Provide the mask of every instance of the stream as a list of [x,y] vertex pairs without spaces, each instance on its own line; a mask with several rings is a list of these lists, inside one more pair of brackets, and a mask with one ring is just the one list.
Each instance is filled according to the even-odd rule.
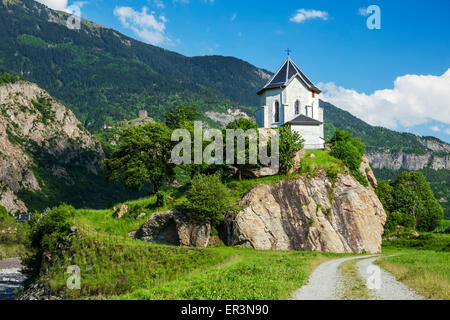
[[0,300],[13,300],[16,294],[17,290],[19,290],[22,284],[26,277],[20,273],[22,266],[19,258],[9,258],[11,259],[0,260]]

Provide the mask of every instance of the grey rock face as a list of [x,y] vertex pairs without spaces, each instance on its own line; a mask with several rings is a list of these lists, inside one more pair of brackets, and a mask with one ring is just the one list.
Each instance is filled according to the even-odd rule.
[[167,211],[153,214],[139,229],[135,234],[135,238],[148,242],[152,242],[164,244],[198,247],[208,247],[210,243],[210,239],[211,225],[208,223],[200,223],[189,220],[183,213],[172,211]]
[[431,152],[422,155],[414,154],[410,154],[402,152],[392,152],[388,150],[386,151],[368,152],[366,155],[370,162],[372,167],[377,169],[384,168],[397,170],[403,168],[410,170],[419,170],[428,167],[436,170],[441,169],[445,169],[450,170],[450,154],[439,156],[435,155]]
[[39,191],[41,187],[31,168],[37,165],[33,154],[37,153],[57,159],[59,164],[49,168],[53,175],[64,183],[70,185],[74,183],[65,170],[66,165],[83,167],[87,172],[96,175],[100,173],[100,161],[105,157],[100,143],[89,134],[71,111],[50,96],[46,91],[31,83],[25,82],[17,82],[17,83],[0,86],[0,205],[4,206],[12,213],[28,211],[25,204],[16,198],[15,194],[20,190]]
[[301,177],[297,179],[283,181],[273,186],[259,185],[250,190],[241,201],[243,208],[235,217],[229,217],[225,223],[226,244],[259,249],[323,251],[338,252],[364,252],[373,253],[380,252],[383,229],[386,218],[386,214],[381,203],[372,189],[363,187],[352,176],[340,174],[334,186],[326,178],[324,174],[318,177],[311,178]]

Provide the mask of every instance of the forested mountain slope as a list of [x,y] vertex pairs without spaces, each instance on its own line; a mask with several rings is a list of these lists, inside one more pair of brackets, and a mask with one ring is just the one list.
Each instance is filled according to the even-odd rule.
[[191,58],[134,40],[113,30],[82,19],[81,30],[72,30],[66,27],[67,14],[50,9],[32,0],[0,0],[0,72],[6,72],[22,75],[28,80],[35,82],[55,97],[68,105],[89,130],[97,129],[109,121],[135,117],[139,109],[146,109],[155,120],[163,120],[166,113],[181,103],[196,103],[202,111],[225,111],[229,107],[239,108],[250,111],[254,109],[258,98],[255,93],[267,80],[271,76],[269,72],[255,67],[239,59],[215,56]]
[[100,161],[105,157],[101,145],[82,125],[71,111],[35,84],[23,81],[17,81],[3,84],[0,77],[0,205],[5,206],[10,213],[40,211],[64,202],[80,208],[87,207],[104,208],[117,202],[139,196],[126,191],[122,186],[106,183],[100,167]]

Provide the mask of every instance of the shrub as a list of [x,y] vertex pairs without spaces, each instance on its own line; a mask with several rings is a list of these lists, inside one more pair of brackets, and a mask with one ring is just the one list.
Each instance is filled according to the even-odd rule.
[[158,191],[156,194],[156,206],[158,207],[162,207],[167,205],[168,195],[166,192],[162,191]]
[[350,172],[354,178],[360,182],[363,186],[368,186],[368,182],[366,178],[359,170],[365,150],[364,146],[360,139],[353,138],[351,134],[343,130],[337,129],[334,135],[330,141],[332,144],[330,155],[339,159],[343,161],[345,165],[349,168]]
[[294,164],[294,158],[296,153],[304,147],[304,141],[298,132],[294,131],[288,126],[285,126],[279,129],[279,155],[280,169],[281,173],[285,174],[289,172],[293,168]]
[[29,255],[23,260],[25,268],[24,272],[27,276],[26,284],[30,284],[39,274],[42,263],[42,256],[44,252],[54,252],[56,245],[66,237],[70,230],[71,224],[71,219],[75,214],[76,210],[71,206],[65,204],[46,211],[42,215],[34,214],[33,216],[37,217],[33,222],[30,236]]
[[228,188],[221,182],[220,175],[216,174],[212,175],[204,175],[200,174],[193,178],[191,188],[187,193],[186,208],[190,217],[195,220],[211,222],[213,226],[219,225],[223,221],[224,213],[232,208],[232,197]]
[[63,239],[69,232],[71,225],[70,219],[76,212],[72,206],[67,205],[63,205],[54,208],[41,218],[33,229],[31,236],[31,246],[43,251],[52,251],[58,241]]
[[9,217],[9,216],[8,212],[6,208],[2,206],[0,206],[0,222],[4,220],[8,217]]

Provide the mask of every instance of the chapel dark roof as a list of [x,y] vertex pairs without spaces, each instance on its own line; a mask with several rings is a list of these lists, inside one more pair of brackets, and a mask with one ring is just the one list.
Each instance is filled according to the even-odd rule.
[[287,60],[274,76],[258,93],[259,94],[263,93],[266,90],[285,87],[291,82],[293,78],[298,76],[303,83],[305,84],[308,89],[314,92],[319,93],[321,92],[304,74],[290,58],[288,55]]
[[299,115],[299,116],[288,122],[284,125],[294,124],[292,125],[321,125],[322,123],[322,122],[304,115]]

